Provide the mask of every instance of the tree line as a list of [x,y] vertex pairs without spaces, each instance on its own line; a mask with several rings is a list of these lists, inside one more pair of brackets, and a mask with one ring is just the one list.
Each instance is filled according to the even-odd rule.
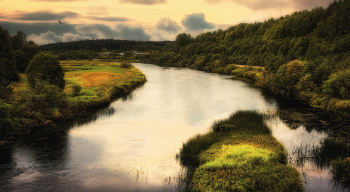
[[[44,121],[46,117],[53,113],[52,109],[64,107],[68,105],[63,92],[65,85],[64,72],[58,61],[57,57],[51,55],[43,52],[37,44],[32,41],[27,41],[26,35],[20,31],[13,35],[10,35],[9,32],[0,25],[0,138],[4,138],[8,133],[14,133],[26,125],[35,126],[36,120],[40,121]],[[22,88],[14,93],[12,83],[14,82],[21,83],[22,76],[19,73],[24,73],[27,80],[29,89]]]
[[[320,102],[328,103],[332,98],[345,100],[350,99],[350,14],[350,0],[341,0],[332,2],[327,8],[319,7],[314,8],[310,11],[306,10],[293,13],[276,19],[272,18],[263,22],[247,23],[241,23],[225,30],[203,33],[194,38],[188,34],[179,34],[174,42],[168,44],[158,51],[141,57],[143,62],[161,65],[168,65],[184,67],[212,72],[221,72],[232,73],[232,64],[264,67],[264,72],[259,74],[259,79],[255,79],[259,85],[266,87],[275,92],[290,97],[306,97],[301,99],[307,100],[311,97],[322,98]],[[350,109],[350,101],[346,106]],[[300,96],[301,91],[303,96]]]
[[99,52],[105,49],[109,50],[113,50],[117,52],[122,51],[152,51],[161,49],[165,45],[170,41],[141,41],[110,39],[98,39],[96,40],[82,40],[66,42],[60,42],[42,45],[41,44],[40,48],[45,51],[54,51],[83,50],[87,50],[95,52]]

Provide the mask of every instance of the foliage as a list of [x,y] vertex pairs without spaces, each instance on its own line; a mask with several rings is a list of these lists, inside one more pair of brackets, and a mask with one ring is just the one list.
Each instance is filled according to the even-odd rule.
[[63,90],[65,86],[64,73],[62,68],[59,64],[59,62],[56,57],[54,57],[44,53],[39,53],[41,54],[36,55],[30,62],[26,70],[26,72],[28,76],[28,82],[31,88],[35,88],[35,87],[37,83],[42,81],[46,81],[50,84],[54,85]]
[[57,86],[47,83],[49,82],[43,81],[39,81],[38,83],[37,81],[35,88],[33,89],[33,93],[30,98],[30,102],[32,106],[32,110],[37,111],[45,115],[51,115],[52,113],[52,109],[54,109],[59,108],[62,103],[65,102],[65,95],[61,92]]
[[15,56],[16,66],[17,70],[21,73],[25,72],[25,68],[26,69],[28,65],[30,60],[29,59],[27,56],[21,49],[15,51]]
[[10,81],[18,81],[19,79],[19,74],[17,70],[15,61],[13,60],[9,60],[5,58],[0,58],[0,69],[2,72],[2,76],[5,80]]
[[[159,65],[177,66],[212,72],[241,75],[254,81],[258,84],[284,96],[302,99],[310,103],[314,103],[315,94],[324,94],[328,97],[336,97],[340,99],[347,99],[350,88],[343,82],[341,86],[337,88],[326,83],[332,74],[349,69],[350,53],[350,37],[349,33],[350,20],[348,12],[350,8],[350,1],[336,1],[330,4],[327,8],[319,7],[314,8],[310,11],[306,10],[295,12],[289,15],[268,19],[263,22],[243,23],[233,26],[225,30],[219,30],[198,35],[194,40],[188,34],[179,34],[175,42],[170,43],[157,52],[151,53],[142,57],[141,61],[145,63],[153,63]],[[226,70],[226,66],[230,64],[256,66],[261,66],[267,71],[263,74],[257,71],[248,72],[242,69]],[[325,101],[321,106],[326,107],[329,101]],[[328,88],[322,92],[325,83]],[[311,83],[307,88],[306,83]]]
[[12,47],[15,51],[19,50],[21,49],[23,44],[26,42],[27,42],[26,33],[25,35],[22,31],[18,31],[16,34],[11,37]]
[[76,50],[76,51],[80,50],[98,52],[105,48],[108,50],[123,51],[130,51],[134,50],[139,51],[151,51],[158,50],[170,42],[168,41],[138,41],[126,40],[104,39],[100,39],[98,40],[81,40],[66,42],[50,43],[52,44],[41,45],[40,48],[44,50],[49,51],[59,52],[63,50],[70,51]]
[[192,42],[193,40],[190,34],[189,34],[181,33],[183,34],[179,34],[176,38],[175,43],[179,46],[185,46]]
[[6,136],[7,132],[12,131],[13,128],[14,130],[15,124],[15,123],[13,119],[11,119],[10,113],[11,105],[7,103],[1,99],[0,100],[0,138],[2,138]]
[[81,87],[78,83],[73,83],[72,89],[73,93],[74,96],[80,95],[79,94],[82,88]]
[[1,70],[0,72],[0,99],[7,100],[9,99],[13,92],[13,88],[9,86],[10,82],[4,79],[2,74],[4,73]]
[[121,68],[128,68],[126,69],[132,68],[132,66],[131,62],[126,60],[127,61],[122,61],[120,65]]
[[41,53],[42,51],[38,45],[32,41],[28,41],[30,42],[26,42],[22,44],[22,48],[21,50],[26,54],[29,59],[29,60],[33,59],[33,57],[37,54]]
[[324,82],[323,88],[323,92],[330,94],[330,95],[335,97],[339,97],[343,99],[350,99],[350,69],[343,71],[334,74],[330,76],[328,80]]
[[347,187],[349,188],[350,186],[349,182],[350,180],[350,157],[349,157],[341,159],[341,158],[332,161],[332,169],[331,171],[335,180],[339,180],[342,183]]
[[11,45],[10,36],[8,31],[6,30],[0,25],[0,59],[14,60],[14,52]]

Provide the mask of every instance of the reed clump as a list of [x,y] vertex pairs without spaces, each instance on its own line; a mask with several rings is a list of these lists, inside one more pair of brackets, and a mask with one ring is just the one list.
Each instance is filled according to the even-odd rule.
[[263,115],[253,111],[240,111],[231,115],[228,119],[217,121],[213,124],[212,129],[209,133],[193,137],[188,142],[184,144],[178,156],[182,164],[191,168],[193,171],[190,178],[192,186],[190,191],[302,191],[302,186],[299,172],[286,164],[286,153],[283,145],[279,142],[271,135],[271,131],[265,123]]

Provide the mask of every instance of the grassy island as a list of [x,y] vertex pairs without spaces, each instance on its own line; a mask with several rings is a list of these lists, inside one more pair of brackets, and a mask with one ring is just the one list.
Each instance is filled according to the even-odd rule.
[[197,135],[184,144],[178,156],[182,164],[195,170],[190,177],[192,186],[190,191],[302,191],[302,184],[299,172],[291,166],[286,165],[286,153],[283,145],[272,136],[270,130],[264,122],[264,117],[260,113],[249,111],[240,111],[231,115],[228,119],[215,122],[210,132],[203,135]]

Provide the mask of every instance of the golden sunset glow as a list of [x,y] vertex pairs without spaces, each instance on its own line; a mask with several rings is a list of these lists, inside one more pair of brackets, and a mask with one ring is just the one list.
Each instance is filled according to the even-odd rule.
[[[321,6],[326,7],[333,0],[306,1],[300,0],[295,1],[287,0],[272,1],[248,0],[142,0],[105,0],[101,1],[93,0],[0,0],[0,6],[3,10],[0,14],[0,24],[12,34],[22,30],[27,36],[29,40],[32,40],[39,44],[86,39],[119,39],[142,40],[174,40],[178,33],[188,33],[194,36],[207,31],[214,31],[218,29],[224,29],[243,22],[250,23],[258,21],[261,22],[272,17],[277,18],[294,12]],[[64,24],[59,24],[59,20]]]

